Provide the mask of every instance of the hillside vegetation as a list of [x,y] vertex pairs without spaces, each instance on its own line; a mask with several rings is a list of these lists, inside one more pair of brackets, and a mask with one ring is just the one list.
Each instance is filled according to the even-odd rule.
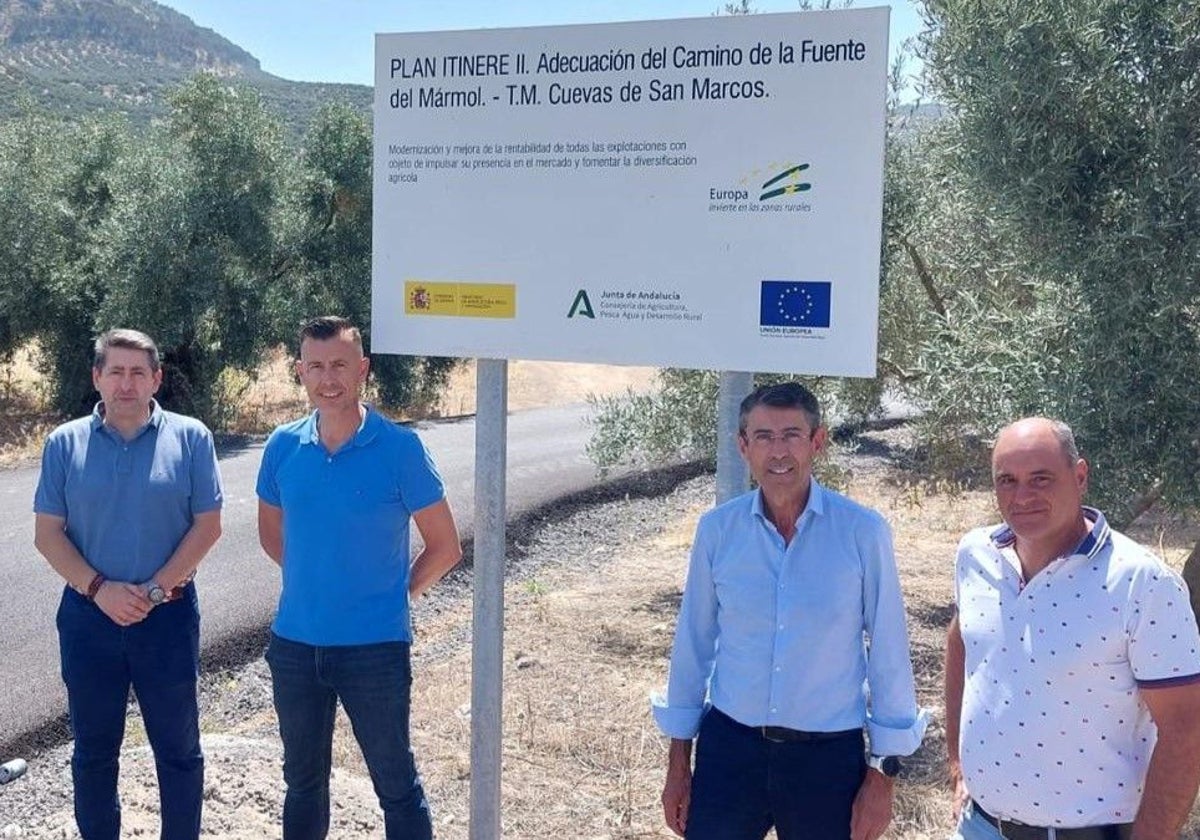
[[321,105],[338,100],[365,112],[370,106],[371,90],[368,86],[293,82],[265,73],[255,57],[210,29],[197,26],[188,17],[151,0],[0,0],[0,119],[14,116],[24,104],[31,102],[53,113],[75,117],[104,113],[122,113],[137,125],[167,116],[169,91],[200,71],[248,84],[259,92],[267,108],[281,115],[292,138],[299,138]]

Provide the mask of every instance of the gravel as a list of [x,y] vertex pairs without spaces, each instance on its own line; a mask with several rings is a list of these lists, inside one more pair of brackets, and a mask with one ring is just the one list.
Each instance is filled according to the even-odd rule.
[[[204,836],[232,840],[277,836],[282,803],[281,750],[271,708],[270,676],[261,657],[267,628],[258,628],[204,655],[200,692],[203,745],[206,757]],[[532,582],[548,568],[586,568],[602,562],[620,545],[636,545],[691,508],[713,498],[713,481],[701,464],[689,464],[604,484],[518,518],[508,526],[507,576],[510,582]],[[26,757],[30,769],[24,777],[0,788],[0,838],[78,838],[71,813],[70,744],[59,738],[57,743]],[[131,702],[123,751],[120,790],[123,806],[123,837],[158,836],[158,804],[153,762],[135,704]],[[470,597],[472,547],[467,544],[464,564],[415,606],[414,673],[470,645],[469,626],[464,622],[452,633],[424,639],[420,632],[422,621],[450,608],[460,608]],[[332,779],[333,805],[331,836],[367,836],[380,830],[377,803],[368,777],[335,768]]]

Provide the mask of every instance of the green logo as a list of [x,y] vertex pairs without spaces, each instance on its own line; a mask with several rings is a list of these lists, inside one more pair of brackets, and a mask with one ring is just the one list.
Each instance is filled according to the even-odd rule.
[[812,184],[800,181],[799,174],[809,168],[809,164],[805,163],[787,169],[779,174],[763,183],[761,188],[763,191],[759,198],[760,202],[784,195],[788,195],[809,190]]
[[586,290],[580,289],[574,299],[567,316],[569,319],[578,316],[587,317],[594,320],[595,316],[588,296]]

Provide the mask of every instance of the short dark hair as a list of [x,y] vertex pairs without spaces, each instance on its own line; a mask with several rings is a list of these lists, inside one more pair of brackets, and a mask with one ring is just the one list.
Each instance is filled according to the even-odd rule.
[[110,329],[96,338],[94,345],[94,359],[93,366],[96,371],[103,371],[105,366],[108,352],[111,348],[120,348],[144,351],[148,355],[151,371],[158,372],[160,365],[160,358],[158,349],[154,341],[146,334],[140,331],[124,328]]
[[307,320],[302,323],[298,336],[297,349],[302,345],[305,339],[322,340],[327,340],[346,334],[362,349],[362,339],[360,331],[350,320],[341,316],[325,315],[315,317]]
[[761,405],[776,408],[797,409],[805,413],[813,433],[821,424],[821,411],[817,397],[806,387],[796,380],[759,387],[743,400],[740,407],[739,422],[739,434],[745,437],[748,416],[753,409]]

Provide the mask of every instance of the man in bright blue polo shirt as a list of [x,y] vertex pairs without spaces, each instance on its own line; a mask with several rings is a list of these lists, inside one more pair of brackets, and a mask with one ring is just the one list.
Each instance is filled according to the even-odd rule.
[[[359,402],[369,367],[359,332],[346,318],[327,316],[308,321],[300,332],[300,357],[295,369],[315,410],[310,416],[275,429],[267,443],[258,479],[260,541],[266,553],[282,567],[282,591],[267,655],[284,752],[285,797],[283,839],[325,838],[330,821],[329,782],[334,714],[339,699],[353,726],[384,814],[386,838],[416,840],[433,836],[429,811],[409,743],[410,653],[411,637],[409,603],[447,573],[462,557],[458,533],[438,474],[418,436]],[[415,521],[425,547],[409,566],[409,518]]]
[[[902,598],[887,525],[877,513],[823,487],[812,478],[813,461],[827,442],[817,399],[798,382],[762,387],[742,401],[738,447],[759,487],[704,514],[697,529],[673,647],[667,696],[653,700],[658,727],[672,739],[662,801],[668,827],[691,840],[761,840],[773,826],[780,840],[876,840],[890,823],[898,758],[918,749],[928,717],[916,704]],[[864,752],[863,726],[870,737],[870,761]],[[694,772],[691,759],[693,738],[697,740]]]
[[117,840],[119,833],[118,766],[130,686],[135,692],[157,767],[163,840],[185,840],[199,837],[203,780],[196,691],[199,656],[199,614],[195,586],[190,583],[196,567],[220,535],[221,486],[211,433],[199,421],[163,410],[153,398],[163,378],[155,342],[139,331],[120,329],[107,332],[96,340],[93,382],[101,398],[92,414],[57,427],[46,440],[35,500],[35,545],[67,583],[57,615],[63,679],[66,685],[74,745],[72,764],[76,820],[83,840]]

